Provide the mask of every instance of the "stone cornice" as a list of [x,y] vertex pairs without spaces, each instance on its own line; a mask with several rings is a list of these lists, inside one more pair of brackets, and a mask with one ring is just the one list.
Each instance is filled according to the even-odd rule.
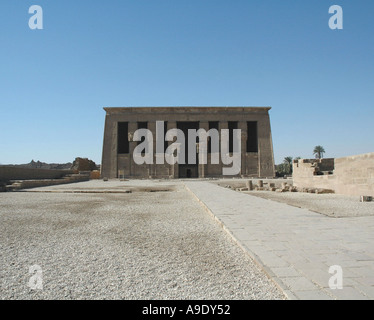
[[267,114],[271,107],[236,106],[206,107],[187,106],[169,107],[159,107],[153,106],[151,107],[103,107],[107,114],[148,114],[152,113],[177,114],[201,114],[222,113],[227,112],[232,114],[237,113],[243,114],[248,113],[254,114],[253,113]]

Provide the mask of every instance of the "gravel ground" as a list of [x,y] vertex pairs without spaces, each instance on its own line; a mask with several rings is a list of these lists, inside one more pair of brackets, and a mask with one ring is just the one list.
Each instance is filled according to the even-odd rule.
[[[283,294],[229,238],[226,234],[181,185],[176,183],[172,192],[153,192],[78,194],[63,193],[68,186],[62,186],[63,190],[55,187],[52,193],[30,192],[0,193],[0,299],[284,299]],[[151,184],[158,186],[171,186],[170,183],[144,182],[112,182],[88,182],[76,184],[74,188],[114,188],[118,190],[132,186],[145,186]],[[42,268],[43,290],[31,290],[27,285],[31,276],[28,268],[33,265],[38,265]]]
[[333,194],[315,194],[296,192],[288,192],[282,193],[266,191],[254,191],[245,193],[263,198],[281,202],[298,207],[304,208],[333,217],[347,217],[370,216],[374,216],[374,202],[360,202],[359,197]]

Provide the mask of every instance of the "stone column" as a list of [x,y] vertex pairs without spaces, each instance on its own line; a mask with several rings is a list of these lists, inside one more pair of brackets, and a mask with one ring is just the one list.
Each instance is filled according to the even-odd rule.
[[150,122],[148,122],[148,130],[150,130],[152,134],[153,138],[153,164],[150,164],[149,167],[149,172],[150,178],[155,178],[157,175],[156,155],[156,122],[154,121]]
[[133,155],[135,147],[136,147],[137,143],[136,141],[133,141],[134,133],[138,128],[137,122],[129,122],[128,125],[128,129],[129,149],[129,156],[130,154],[129,160],[130,176],[134,176],[136,173],[135,169],[136,165],[136,164],[133,159]]
[[221,130],[224,129],[228,129],[228,122],[226,121],[219,121],[218,128],[219,126],[220,140],[221,138]]
[[101,171],[102,178],[117,178],[117,150],[118,128],[118,123],[114,117],[108,114],[105,121],[104,142]]
[[[204,177],[208,174],[207,170],[208,166],[207,164],[203,164],[199,162],[198,169],[198,177],[201,178],[206,178]],[[201,121],[199,124],[199,128],[206,130],[208,133],[209,129],[209,122],[207,121]],[[203,151],[199,140],[199,148],[198,159],[197,158],[198,162],[200,157],[200,152],[204,152]],[[207,148],[208,142],[207,140],[206,150],[205,150],[207,155],[206,158],[206,159],[208,163],[208,159]]]
[[[175,178],[175,179],[179,178],[179,167],[178,163],[177,163],[173,165],[169,165],[170,169],[169,173],[170,172],[171,173],[170,178]],[[168,121],[167,124],[167,130],[174,129],[178,128],[177,127],[177,125],[176,121]],[[169,145],[173,143],[174,142],[167,142],[168,144]]]
[[248,137],[247,130],[247,122],[245,121],[239,121],[238,125],[238,129],[241,129],[241,176],[246,175],[248,174],[247,169],[246,161],[246,157],[247,137]]
[[[226,121],[219,121],[218,128],[219,126],[219,145],[220,143],[219,148],[220,152],[222,152],[221,143],[222,134],[221,130],[224,129],[228,129],[228,122]],[[222,175],[222,169],[225,165],[221,162],[221,153],[220,156],[221,172]]]
[[269,115],[265,114],[259,118],[258,123],[258,146],[259,168],[259,177],[272,177],[275,175],[274,168],[273,149],[272,144],[271,131]]

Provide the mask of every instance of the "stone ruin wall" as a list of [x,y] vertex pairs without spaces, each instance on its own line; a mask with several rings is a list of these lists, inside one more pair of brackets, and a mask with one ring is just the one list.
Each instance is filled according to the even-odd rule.
[[294,160],[293,165],[293,184],[299,188],[318,188],[334,190],[338,194],[361,196],[374,196],[374,153],[364,154],[333,159],[306,159]]

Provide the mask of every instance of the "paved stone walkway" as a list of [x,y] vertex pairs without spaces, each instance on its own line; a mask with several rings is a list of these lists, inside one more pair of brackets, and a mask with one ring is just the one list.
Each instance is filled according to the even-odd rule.
[[[307,210],[229,190],[207,182],[197,181],[189,181],[184,184],[243,249],[262,266],[266,273],[282,288],[289,299],[374,299],[374,217],[332,218]],[[337,289],[333,290],[329,288],[329,279],[334,275],[329,273],[329,266],[340,265],[343,271],[343,289]]]

